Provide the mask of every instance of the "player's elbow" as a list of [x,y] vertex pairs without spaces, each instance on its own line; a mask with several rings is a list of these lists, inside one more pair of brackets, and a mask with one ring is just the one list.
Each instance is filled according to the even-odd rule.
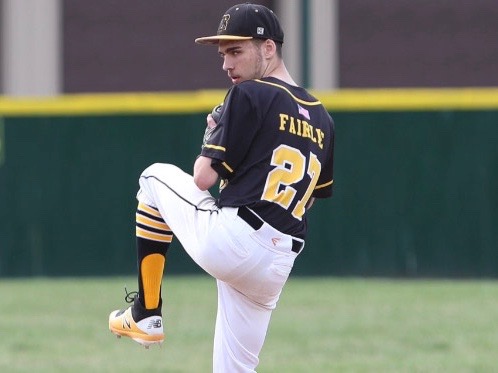
[[207,177],[203,175],[194,175],[194,182],[199,189],[203,191],[207,190],[213,186],[216,182],[216,179],[212,180],[214,179]]
[[218,178],[218,174],[211,166],[211,160],[212,159],[200,156],[197,160],[194,166],[194,172],[193,174],[194,182],[199,189],[203,191],[207,190],[213,186],[217,182]]

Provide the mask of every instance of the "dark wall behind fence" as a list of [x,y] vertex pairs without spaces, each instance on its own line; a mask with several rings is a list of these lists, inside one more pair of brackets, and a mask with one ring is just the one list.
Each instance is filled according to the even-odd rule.
[[[222,13],[237,2],[232,0],[195,0],[174,2],[159,0],[136,1],[132,0],[108,1],[63,1],[62,43],[63,93],[86,92],[164,91],[206,88],[227,88],[230,84],[215,48],[198,46],[193,42],[196,37],[216,32]],[[437,87],[498,86],[498,49],[495,44],[498,37],[498,8],[496,0],[474,0],[470,1],[434,0],[338,0],[338,48],[340,87]],[[276,2],[269,0],[256,1],[275,10]],[[286,30],[287,34],[284,49],[291,45],[291,30]]]
[[[336,141],[335,194],[332,199],[318,202],[310,212],[310,231],[305,250],[296,260],[295,274],[305,275],[454,276],[497,277],[498,271],[498,110],[491,111],[341,112],[333,114],[336,122]],[[199,150],[205,114],[193,115],[44,117],[4,118],[4,159],[0,163],[0,276],[57,276],[135,274],[134,219],[138,175],[143,169],[153,162],[174,163],[189,172]],[[199,273],[198,269],[176,241],[170,250],[167,273]]]

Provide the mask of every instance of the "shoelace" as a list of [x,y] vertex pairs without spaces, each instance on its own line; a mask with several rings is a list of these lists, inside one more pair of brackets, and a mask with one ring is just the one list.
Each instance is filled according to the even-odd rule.
[[137,291],[133,291],[129,292],[128,291],[125,285],[125,294],[126,292],[125,298],[124,298],[127,303],[133,303],[136,298],[138,297],[138,293]]

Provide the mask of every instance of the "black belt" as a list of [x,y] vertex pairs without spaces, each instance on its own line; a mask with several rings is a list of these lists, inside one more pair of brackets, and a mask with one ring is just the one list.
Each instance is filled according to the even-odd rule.
[[[247,208],[247,207],[243,206],[238,208],[237,215],[255,230],[259,230],[263,226],[264,222],[263,220],[253,213]],[[297,240],[293,238],[292,241],[292,251],[299,254],[302,249],[305,243]]]

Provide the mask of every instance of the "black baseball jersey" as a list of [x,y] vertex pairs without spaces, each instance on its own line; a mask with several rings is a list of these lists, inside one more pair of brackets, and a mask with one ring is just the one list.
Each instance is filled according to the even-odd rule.
[[247,206],[252,209],[269,224],[284,233],[303,238],[306,233],[306,205],[311,197],[324,198],[332,196],[333,168],[334,124],[332,119],[321,103],[303,88],[290,85],[272,77],[245,81],[232,87],[226,95],[219,121],[213,133],[203,148],[201,155],[212,158],[212,166],[226,182],[220,192],[218,206]]

